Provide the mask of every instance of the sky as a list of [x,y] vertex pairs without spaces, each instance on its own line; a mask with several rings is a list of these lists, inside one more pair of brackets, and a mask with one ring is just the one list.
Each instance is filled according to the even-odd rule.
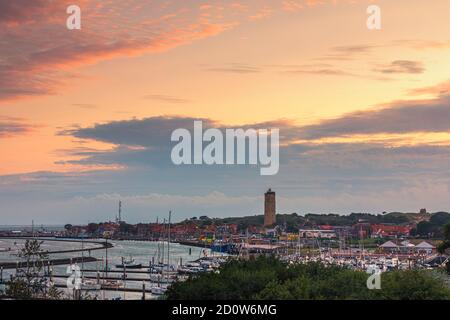
[[[450,31],[449,0],[370,0],[216,0],[212,1],[176,0],[52,0],[0,0],[0,224],[46,224],[83,223],[113,220],[117,214],[118,200],[122,201],[124,219],[129,222],[154,222],[172,210],[174,221],[202,215],[221,217],[261,214],[263,210],[263,194],[269,187],[277,192],[277,212],[282,213],[335,213],[399,211],[417,212],[421,207],[431,211],[450,210]],[[275,176],[261,176],[257,168],[248,165],[224,166],[175,166],[170,160],[171,132],[177,128],[193,128],[193,120],[202,120],[208,128],[280,128],[280,170]],[[81,30],[66,29],[67,7],[74,4],[81,8]],[[381,30],[369,30],[366,25],[368,5],[377,4],[381,10]]]

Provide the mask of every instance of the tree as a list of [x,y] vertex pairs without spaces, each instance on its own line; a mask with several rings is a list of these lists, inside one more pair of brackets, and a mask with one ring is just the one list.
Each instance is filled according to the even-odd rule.
[[422,270],[398,270],[396,271],[383,273],[381,278],[382,290],[377,290],[376,294],[378,299],[399,300],[435,300],[450,299],[450,291],[443,280],[437,277],[433,272]]
[[[444,236],[445,238],[443,242],[439,245],[438,250],[441,254],[444,254],[448,248],[449,250],[450,248],[450,223],[449,223],[444,226]],[[449,259],[446,265],[447,272],[450,274],[450,259]]]
[[48,252],[41,250],[42,241],[34,240],[26,240],[24,247],[20,250],[19,255],[24,261],[22,262],[22,266],[17,269],[16,273],[7,284],[6,294],[14,298],[19,299],[48,298],[58,298],[62,295],[56,288],[49,283],[48,279],[43,272],[44,268],[44,261],[48,260]]
[[443,226],[450,223],[450,214],[445,212],[437,212],[432,215],[428,221],[422,221],[418,223],[415,229],[411,234],[425,237],[429,237],[429,236],[437,238],[444,238],[444,231]]
[[331,299],[356,299],[360,300],[377,299],[450,299],[450,290],[441,279],[428,270],[414,271],[408,271],[400,270],[383,273],[381,280],[382,286],[381,290],[368,290],[367,285],[368,273],[361,271],[357,271],[339,266],[326,266],[320,263],[312,263],[291,265],[272,257],[262,256],[248,260],[230,261],[221,267],[218,273],[207,273],[192,277],[184,282],[178,282],[169,287],[166,298],[170,300],[194,300],[237,299],[241,300],[256,299],[308,300]]
[[87,227],[87,232],[91,234],[92,234],[98,231],[99,225],[96,223],[89,223]]

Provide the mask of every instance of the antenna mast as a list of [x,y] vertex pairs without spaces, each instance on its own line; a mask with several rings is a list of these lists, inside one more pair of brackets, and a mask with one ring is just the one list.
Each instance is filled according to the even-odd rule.
[[119,205],[118,220],[119,224],[122,220],[121,217],[121,210],[122,204],[121,206],[121,201],[119,201]]

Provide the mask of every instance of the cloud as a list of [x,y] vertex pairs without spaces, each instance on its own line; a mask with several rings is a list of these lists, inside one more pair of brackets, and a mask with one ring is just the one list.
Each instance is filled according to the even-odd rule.
[[[152,169],[132,165],[127,170],[60,174],[46,172],[0,177],[0,207],[3,221],[29,220],[31,216],[43,223],[57,221],[61,223],[95,221],[113,219],[119,198],[123,203],[124,215],[128,222],[153,221],[159,216],[166,215],[169,209],[174,210],[174,221],[199,215],[218,216],[239,216],[263,213],[263,192],[270,186],[277,192],[277,208],[280,213],[305,213],[312,212],[323,213],[378,212],[394,210],[406,211],[426,207],[430,210],[442,210],[450,205],[450,148],[438,146],[423,146],[392,148],[379,144],[367,143],[351,144],[291,145],[282,149],[282,162],[279,174],[272,177],[262,177],[247,166],[228,168],[213,166],[187,166]],[[130,155],[130,160],[138,161],[135,155]]]
[[326,66],[322,66],[318,65],[317,66],[311,65],[309,66],[302,66],[288,70],[283,71],[283,73],[292,74],[311,74],[315,75],[336,76],[343,76],[360,77],[359,75],[339,69],[330,65]]
[[180,104],[189,103],[190,101],[191,100],[180,98],[175,96],[156,94],[148,94],[150,95],[145,95],[143,98],[145,99],[152,100],[160,102],[169,103]]
[[[17,27],[21,23],[32,23],[44,19],[48,19],[55,15],[58,10],[64,10],[71,3],[66,0],[35,0],[31,1],[27,0],[15,0],[13,1],[4,1],[0,2],[0,24],[4,24],[11,27]],[[82,0],[77,2],[78,4],[82,4],[86,1]]]
[[[438,210],[443,209],[450,204],[450,147],[446,145],[416,145],[394,146],[387,140],[340,143],[317,143],[316,139],[323,136],[349,134],[342,127],[346,114],[336,123],[321,122],[315,126],[299,126],[296,122],[284,119],[244,125],[243,128],[280,128],[282,143],[280,151],[280,171],[276,176],[264,177],[253,166],[173,166],[170,160],[170,133],[175,128],[192,128],[193,117],[157,117],[110,122],[83,128],[75,128],[61,132],[77,139],[107,142],[115,145],[109,150],[98,150],[85,146],[58,152],[62,164],[67,163],[102,167],[106,165],[120,166],[122,170],[102,170],[58,173],[46,172],[2,176],[0,180],[0,210],[5,221],[17,221],[20,217],[39,216],[42,220],[56,216],[64,222],[108,219],[115,210],[118,199],[123,199],[126,209],[127,221],[150,221],[172,209],[179,219],[202,215],[217,216],[250,215],[263,212],[262,193],[270,186],[278,192],[278,212],[320,212],[348,213],[352,211],[378,212],[393,210],[417,210],[422,207]],[[446,116],[438,102],[446,98],[416,102],[411,105],[397,102],[390,105],[403,108],[412,107],[414,117],[405,112],[383,113],[387,117],[394,116],[400,123],[420,119],[424,124],[433,119],[424,118],[424,109],[430,108],[435,117],[444,118],[438,130],[447,130],[448,126],[443,126]],[[380,128],[382,116],[361,110],[359,118],[375,120],[371,132],[390,129]],[[226,124],[202,118],[206,127],[227,128]],[[417,123],[415,127],[405,127],[404,131],[424,130],[423,123]],[[350,133],[362,131],[353,129],[349,120]],[[63,160],[75,157],[79,160]],[[397,122],[384,119],[389,123]]]
[[414,74],[419,74],[424,73],[425,69],[422,62],[418,61],[402,60],[396,60],[387,65],[380,66],[374,70],[374,71],[382,73],[391,74],[397,73]]
[[304,0],[283,0],[282,3],[282,9],[289,12],[296,12],[304,9],[310,7],[312,7],[320,5],[331,4],[336,5],[338,2],[342,3],[355,4],[353,3],[360,1],[358,0]]
[[34,3],[27,1],[14,1],[2,2],[2,21],[6,23],[0,30],[0,44],[2,48],[0,55],[0,100],[6,100],[55,93],[62,89],[70,78],[76,76],[75,68],[122,56],[128,57],[150,52],[158,52],[166,50],[204,38],[216,35],[235,26],[239,21],[239,17],[223,17],[214,11],[206,18],[198,10],[183,3],[167,6],[162,3],[145,3],[135,0],[124,2],[113,0],[104,1],[100,4],[95,1],[86,0],[78,2],[82,9],[82,30],[69,31],[64,27],[67,17],[66,8],[70,1],[41,1]]
[[428,100],[406,101],[400,101],[391,103],[381,109],[354,112],[347,114],[335,119],[326,120],[314,125],[306,126],[301,128],[301,136],[307,139],[314,139],[326,137],[336,137],[359,134],[396,133],[433,132],[450,132],[450,96],[446,95],[435,99]]
[[262,71],[260,67],[244,64],[237,63],[233,63],[222,67],[215,67],[206,69],[209,71],[220,72],[228,73],[243,74],[249,74],[258,73]]
[[450,80],[446,81],[435,85],[419,88],[414,88],[416,89],[409,90],[409,94],[412,95],[421,95],[430,94],[436,96],[450,95]]
[[[302,126],[291,120],[283,119],[260,123],[252,123],[240,126],[244,129],[280,128],[281,145],[292,145],[300,141],[314,144],[316,139],[347,137],[358,135],[369,135],[365,140],[381,142],[375,135],[386,134],[444,133],[450,133],[450,95],[445,95],[434,99],[409,101],[394,101],[376,109],[366,110],[349,113],[333,119],[323,120],[316,124]],[[165,157],[156,156],[159,152],[165,155],[169,152],[172,144],[170,140],[171,133],[178,128],[185,128],[192,130],[194,120],[202,120],[205,128],[214,127],[223,130],[228,126],[211,119],[187,117],[169,117],[161,116],[156,117],[109,122],[91,127],[67,129],[59,133],[63,135],[69,135],[79,139],[89,139],[113,144],[118,148],[112,151],[103,151],[95,154],[86,154],[86,161],[93,160],[107,159],[114,153],[114,159],[123,161],[126,157],[137,159],[142,158],[150,162],[151,158],[163,162]],[[395,142],[395,138],[384,137],[384,143]],[[373,134],[373,139],[369,138]]]
[[[115,0],[105,0],[100,3],[90,0],[81,0],[76,3],[82,8],[82,30],[70,31],[65,28],[66,7],[73,2],[66,0],[39,0],[33,1],[17,0],[15,1],[2,1],[0,9],[0,45],[3,49],[0,53],[0,101],[55,94],[64,89],[70,79],[79,76],[76,72],[79,67],[118,57],[128,57],[167,50],[218,34],[237,26],[245,19],[260,19],[268,17],[272,12],[284,6],[303,7],[334,2],[330,1],[285,1],[279,8],[262,1],[238,6],[240,2],[219,1],[209,4],[190,5],[185,2],[174,3],[156,2],[143,3],[138,0],[131,0],[126,2]],[[368,45],[354,45],[333,48],[331,54],[321,58],[342,60],[356,54],[366,54],[375,47]],[[227,66],[210,68],[211,71],[241,74],[261,73],[261,69],[243,64],[232,64]],[[416,48],[442,48],[446,44],[433,41],[403,40],[395,44],[412,46]],[[306,73],[334,75],[351,75],[351,73],[334,68],[317,70],[302,71]]]
[[7,138],[28,133],[32,131],[35,127],[35,126],[29,124],[24,122],[24,120],[20,118],[8,117],[0,117],[0,138]]
[[376,45],[360,44],[356,44],[354,45],[335,46],[329,49],[329,52],[324,55],[314,59],[320,61],[346,61],[353,60],[359,56],[366,56],[372,52],[377,47]]
[[328,53],[314,59],[317,61],[341,61],[339,62],[351,61],[363,57],[366,59],[370,56],[377,50],[383,50],[399,48],[404,48],[414,50],[441,50],[450,48],[450,41],[442,41],[418,39],[404,39],[402,40],[394,40],[389,42],[377,44],[355,44],[339,46],[336,46],[329,49]]
[[[302,126],[291,120],[286,119],[242,125],[243,129],[259,129],[276,128],[280,129],[280,140],[281,144],[280,161],[286,165],[279,170],[296,170],[296,163],[300,163],[301,168],[307,168],[308,175],[331,173],[323,168],[348,168],[351,179],[355,179],[355,169],[363,168],[366,176],[368,168],[379,168],[378,174],[388,168],[392,168],[392,173],[400,172],[411,162],[411,173],[421,167],[429,171],[442,160],[450,158],[447,145],[424,145],[419,141],[413,142],[409,137],[378,137],[379,134],[445,133],[450,133],[450,96],[431,100],[403,101],[390,103],[382,109],[354,112],[335,119],[325,120],[313,125]],[[223,130],[228,126],[211,119],[200,119],[188,117],[160,117],[118,121],[96,125],[92,127],[65,130],[60,133],[79,139],[87,139],[110,143],[116,146],[109,150],[93,150],[77,149],[77,153],[68,154],[68,156],[78,155],[79,159],[62,161],[61,163],[88,165],[116,165],[131,168],[173,168],[170,158],[170,152],[173,144],[170,140],[171,132],[179,127],[192,130],[194,120],[202,120],[205,128],[213,127]],[[365,135],[359,141],[335,142],[319,141],[324,138],[351,137],[357,135]],[[211,174],[229,174],[234,171],[216,167],[199,172]],[[401,144],[402,138],[408,140],[410,145]],[[248,167],[241,169],[252,171]],[[435,157],[436,162],[429,160]]]
[[404,39],[402,40],[395,40],[390,43],[390,45],[397,47],[397,46],[402,47],[407,47],[413,49],[419,50],[436,49],[445,49],[450,47],[450,42],[448,41],[427,40],[413,39]]
[[[380,164],[379,156],[387,152],[386,158],[396,157],[400,154],[411,154],[447,156],[445,136],[450,134],[450,95],[443,95],[433,99],[406,101],[394,101],[373,109],[349,113],[333,119],[327,119],[311,125],[302,125],[288,119],[282,119],[258,123],[241,124],[242,129],[259,129],[278,128],[280,132],[281,153],[280,158],[282,162],[288,159],[310,159],[306,155],[312,154],[316,156],[325,155],[321,162],[315,158],[312,164],[312,169],[320,163],[325,163],[333,159],[333,166],[338,164],[336,155],[330,158],[329,154],[337,154],[337,150],[346,150],[341,162],[343,165],[354,162],[357,156],[347,157],[350,153],[363,154],[365,159],[373,152],[377,154],[374,161],[365,166]],[[171,167],[170,152],[174,143],[170,141],[171,133],[178,128],[185,128],[192,131],[194,120],[201,120],[205,129],[213,127],[224,131],[228,126],[212,119],[176,116],[161,116],[147,118],[116,121],[98,124],[91,127],[77,127],[63,130],[58,134],[70,136],[76,139],[98,141],[113,144],[110,150],[92,150],[80,149],[67,156],[76,156],[78,159],[61,160],[61,163],[88,165],[115,165],[129,167]],[[432,133],[440,134],[439,138],[433,138]],[[409,145],[416,149],[405,149]],[[422,133],[431,134],[427,138]],[[427,149],[424,144],[429,143]]]
[[152,147],[163,148],[167,148],[170,143],[170,139],[172,131],[178,128],[192,128],[194,120],[202,120],[205,127],[214,126],[215,122],[211,120],[202,118],[182,117],[169,117],[162,116],[149,118],[117,121],[102,124],[98,124],[92,127],[62,130],[59,134],[64,135],[68,135],[83,139],[90,139],[119,145]]
[[273,13],[273,9],[269,6],[266,5],[260,9],[255,13],[248,18],[251,20],[259,20],[265,18],[269,16]]
[[[276,5],[270,1],[247,2],[218,0],[207,4],[190,1],[169,2],[161,1],[143,2],[139,0],[120,1],[116,0],[95,1],[91,0],[77,0],[82,12],[82,30],[69,31],[65,27],[67,17],[66,8],[74,2],[67,0],[38,0],[34,1],[16,0],[0,2],[0,80],[0,101],[56,94],[66,87],[70,79],[79,76],[76,70],[80,67],[119,57],[131,57],[148,53],[160,52],[206,38],[218,35],[239,25],[244,21],[268,18],[272,13],[285,7],[287,3]],[[245,74],[256,73],[262,71],[245,65],[232,65],[211,69],[211,71]],[[301,5],[306,7],[329,2],[308,0],[301,1]],[[296,7],[291,0],[291,6]]]

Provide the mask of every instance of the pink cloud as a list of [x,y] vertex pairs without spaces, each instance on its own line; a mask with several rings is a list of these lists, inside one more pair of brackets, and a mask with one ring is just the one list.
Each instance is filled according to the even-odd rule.
[[[58,92],[72,74],[74,68],[121,56],[134,56],[149,52],[163,51],[207,37],[217,35],[237,24],[238,20],[218,17],[217,8],[213,6],[193,8],[186,4],[166,6],[164,1],[159,5],[136,0],[122,1],[112,0],[100,2],[85,0],[77,2],[82,10],[82,30],[67,30],[65,23],[68,16],[66,12],[68,0],[54,1],[38,0],[29,7],[26,1],[19,0],[13,4],[0,3],[0,26],[0,43],[2,47],[0,54],[0,101],[54,93]],[[199,13],[206,10],[210,12],[207,17]]]
[[418,88],[408,91],[410,95],[425,95],[429,94],[437,96],[446,95],[450,94],[450,80],[447,80],[447,81],[430,86],[426,87]]
[[19,135],[25,134],[33,131],[36,127],[36,126],[26,123],[24,119],[19,118],[7,117],[0,117],[0,139],[12,137]]
[[[76,4],[80,6],[82,11],[82,30],[67,30],[65,25],[67,17],[66,7],[74,1],[64,0],[37,0],[33,1],[15,0],[0,3],[0,93],[0,101],[57,93],[68,81],[77,67],[121,56],[133,56],[151,52],[159,52],[208,37],[215,36],[246,21],[266,18],[282,7],[276,7],[270,0],[252,1],[237,1],[214,0],[200,4],[195,0],[172,1],[110,0],[99,1],[87,0],[77,0]],[[307,6],[324,2],[315,0],[299,1]],[[283,1],[293,3],[297,1]]]

